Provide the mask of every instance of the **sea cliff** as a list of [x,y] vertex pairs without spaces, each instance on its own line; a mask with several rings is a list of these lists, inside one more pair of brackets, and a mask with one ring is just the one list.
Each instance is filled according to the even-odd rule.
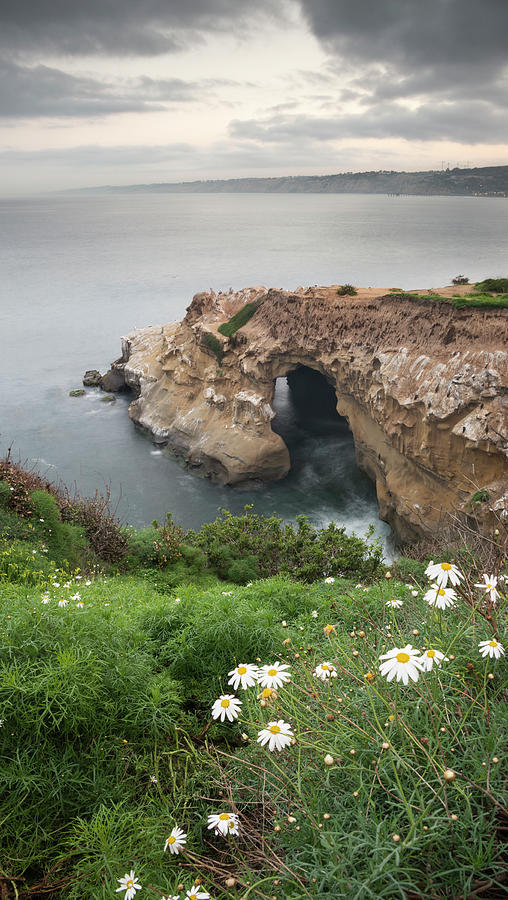
[[[374,289],[359,290],[356,296],[340,296],[336,285],[287,291],[257,287],[229,293],[204,292],[194,296],[183,321],[139,329],[122,338],[122,357],[111,367],[137,395],[130,407],[130,417],[150,433],[155,441],[169,444],[195,470],[229,484],[283,478],[290,468],[289,453],[281,437],[272,430],[274,381],[303,365],[321,372],[335,389],[338,413],[347,419],[354,439],[358,464],[376,483],[381,518],[389,522],[402,540],[435,533],[457,516],[488,531],[499,519],[508,518],[508,310],[500,308],[457,308],[445,300],[436,300],[426,291],[398,295]],[[217,330],[248,305],[253,315],[229,338]],[[439,294],[450,295],[458,288],[445,288]]]

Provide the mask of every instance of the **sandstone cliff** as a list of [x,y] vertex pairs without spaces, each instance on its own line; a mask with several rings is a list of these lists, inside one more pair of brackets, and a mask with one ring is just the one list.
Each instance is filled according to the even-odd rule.
[[[168,443],[192,468],[233,485],[251,479],[269,480],[284,477],[291,463],[283,439],[272,431],[274,381],[303,364],[322,373],[335,388],[338,412],[347,418],[354,438],[358,463],[376,483],[381,515],[403,539],[437,532],[449,514],[470,516],[475,509],[485,529],[493,526],[495,516],[508,518],[508,309],[456,309],[450,304],[429,299],[422,291],[417,298],[403,298],[369,289],[351,297],[337,296],[337,286],[308,288],[290,292],[259,287],[228,294],[209,292],[195,295],[183,321],[138,330],[124,337],[122,357],[112,367],[138,395],[129,408],[132,419],[150,432],[156,441]],[[229,340],[216,329],[248,302],[262,301],[250,321]],[[480,490],[488,492],[488,502],[476,503],[471,499]]]

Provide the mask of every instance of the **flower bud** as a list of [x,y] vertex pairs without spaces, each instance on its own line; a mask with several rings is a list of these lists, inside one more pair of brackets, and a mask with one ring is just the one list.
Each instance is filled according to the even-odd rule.
[[444,770],[443,775],[445,781],[450,782],[454,781],[456,777],[456,773],[451,769],[448,768]]
[[323,760],[325,765],[329,766],[333,765],[334,761],[334,759],[332,755],[328,753],[324,756],[324,760]]

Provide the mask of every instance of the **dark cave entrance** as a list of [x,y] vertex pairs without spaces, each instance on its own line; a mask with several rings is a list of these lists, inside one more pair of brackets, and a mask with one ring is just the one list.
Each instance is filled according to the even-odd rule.
[[354,439],[346,419],[338,414],[336,407],[337,399],[334,387],[322,373],[300,364],[286,376],[277,378],[272,406],[276,414],[271,427],[284,441],[290,453],[291,469],[279,488],[308,511],[311,520],[326,523],[332,519],[361,534],[366,532],[369,524],[378,522],[379,508],[374,482],[357,467]]
[[354,454],[353,437],[346,419],[338,414],[336,407],[337,399],[334,387],[322,373],[301,364],[284,377],[277,379],[273,404],[276,417],[272,423],[272,429],[282,437],[290,453],[292,467],[298,464],[302,449],[308,448],[309,441],[313,444],[321,438],[327,442],[336,437],[342,446],[349,443]]

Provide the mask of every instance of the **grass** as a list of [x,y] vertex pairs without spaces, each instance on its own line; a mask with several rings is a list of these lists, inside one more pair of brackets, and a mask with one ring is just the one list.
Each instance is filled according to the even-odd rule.
[[[46,518],[55,512],[44,496],[37,503],[47,506],[45,522],[27,521],[0,505],[5,529],[18,530],[0,551],[0,788],[2,819],[0,838],[0,892],[9,899],[51,895],[78,900],[111,899],[123,874],[133,869],[142,886],[141,899],[184,895],[197,877],[215,900],[333,898],[438,898],[497,897],[504,888],[502,828],[508,802],[504,771],[507,717],[503,697],[507,686],[505,660],[480,657],[478,643],[506,630],[506,599],[489,606],[477,568],[465,573],[453,609],[433,610],[422,597],[428,586],[422,561],[401,558],[390,579],[382,567],[358,583],[358,575],[301,582],[280,574],[241,586],[198,570],[193,578],[184,569],[164,567],[159,557],[148,567],[146,552],[133,574],[82,573],[53,559]],[[270,665],[277,660],[290,665],[291,681],[264,699],[258,686],[236,692],[242,702],[240,721],[226,724],[211,720],[211,703],[231,690],[227,673],[243,661]],[[409,685],[389,684],[379,673],[379,655],[407,644],[441,650],[449,660]],[[296,743],[272,754],[257,742],[258,730],[280,719],[290,724]],[[207,815],[225,811],[239,815],[240,838],[215,837],[207,828]],[[164,853],[164,842],[176,824],[188,834],[184,854]],[[322,683],[313,672],[324,660],[334,665],[338,676]],[[7,571],[10,547],[14,546],[17,565]],[[448,767],[456,774],[450,782],[443,775]]]
[[226,322],[219,325],[217,330],[226,337],[230,338],[251,319],[257,310],[263,298],[261,298],[255,301],[247,303],[235,314]]

